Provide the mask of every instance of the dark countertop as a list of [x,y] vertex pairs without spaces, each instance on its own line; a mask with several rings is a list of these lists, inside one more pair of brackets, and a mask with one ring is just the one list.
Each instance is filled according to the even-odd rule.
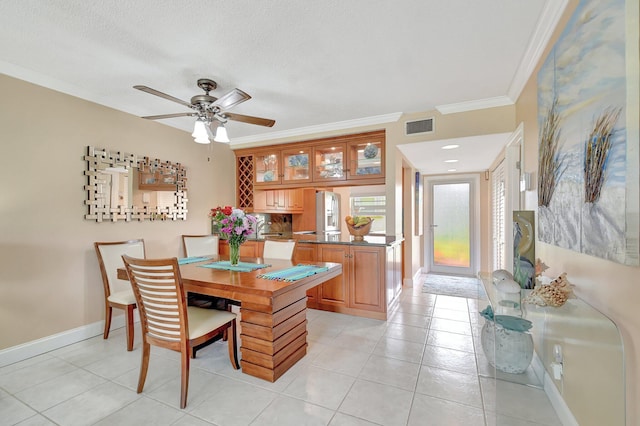
[[291,240],[292,239],[302,243],[323,244],[339,244],[358,245],[391,246],[400,243],[405,239],[401,236],[375,235],[370,235],[364,236],[364,241],[354,241],[353,236],[348,233],[332,234],[309,234],[283,233],[280,235],[260,235],[256,238],[250,238],[249,240],[263,241],[266,239],[280,240],[279,239]]

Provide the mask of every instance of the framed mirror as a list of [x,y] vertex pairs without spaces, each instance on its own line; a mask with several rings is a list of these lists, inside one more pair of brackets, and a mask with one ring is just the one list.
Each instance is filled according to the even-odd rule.
[[84,188],[87,192],[85,219],[98,222],[158,220],[187,220],[187,205],[186,170],[182,164],[145,157],[139,158],[135,155],[121,152],[112,152],[89,146],[84,159],[88,165],[84,173],[87,180]]

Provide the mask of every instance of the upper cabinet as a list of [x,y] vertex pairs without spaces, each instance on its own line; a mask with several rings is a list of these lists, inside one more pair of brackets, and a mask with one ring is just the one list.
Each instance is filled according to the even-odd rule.
[[254,155],[254,186],[272,186],[275,184],[303,183],[311,181],[311,147],[299,147],[288,149],[281,146],[275,146],[270,149],[256,151]]
[[384,180],[385,175],[384,168],[385,139],[383,133],[377,132],[372,134],[357,135],[350,137],[344,142],[336,142],[319,145],[314,147],[314,173],[313,178],[314,182],[330,182],[334,184],[342,182],[346,182],[351,185],[354,180],[365,180],[370,184],[369,179]]
[[[262,189],[284,187],[291,188],[307,186],[311,183],[315,186],[366,185],[383,184],[385,180],[385,130],[365,133],[257,148],[237,150],[236,155],[238,167],[243,166],[245,170],[250,169],[250,173],[239,174],[240,185],[247,186],[249,178],[252,189]],[[250,168],[245,167],[248,156],[252,159]]]
[[260,190],[254,191],[254,197],[253,212],[268,213],[303,213],[303,191],[302,187],[297,189]]
[[346,143],[335,143],[313,147],[313,178],[314,182],[344,181],[347,177],[347,169],[348,165],[346,151]]
[[370,138],[365,138],[348,142],[347,149],[349,164],[347,177],[349,180],[360,179],[375,179],[385,175],[384,162],[384,138],[378,138],[372,137]]
[[276,149],[270,149],[272,150],[258,151],[253,155],[254,171],[253,181],[255,186],[266,185],[281,183],[281,157],[280,150]]
[[304,183],[312,181],[311,170],[312,161],[311,156],[312,147],[298,147],[296,148],[282,150],[282,167],[283,171],[282,180],[282,184],[293,183]]

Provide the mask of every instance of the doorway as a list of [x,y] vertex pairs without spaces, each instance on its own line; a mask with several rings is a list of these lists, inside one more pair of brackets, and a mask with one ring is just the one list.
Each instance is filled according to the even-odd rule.
[[435,176],[426,178],[427,197],[425,197],[425,208],[428,237],[424,240],[428,245],[425,251],[425,265],[429,265],[429,272],[436,273],[475,276],[479,269],[479,228],[478,224],[479,216],[479,177],[475,175],[461,175],[456,177],[446,176],[439,177]]

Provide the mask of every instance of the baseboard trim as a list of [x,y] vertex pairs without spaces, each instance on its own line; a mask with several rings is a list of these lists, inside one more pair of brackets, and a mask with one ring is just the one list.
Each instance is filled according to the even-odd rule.
[[[102,334],[104,330],[104,321],[97,322],[72,329],[19,345],[0,350],[0,367],[2,367],[40,355],[53,350],[97,336]],[[113,316],[111,327],[112,331],[125,326],[125,315]],[[137,314],[135,312],[134,321],[139,322]],[[139,331],[138,327],[134,327]]]
[[575,418],[555,385],[552,378],[547,372],[542,361],[534,350],[534,356],[532,362],[532,367],[536,375],[542,378],[543,388],[563,426],[579,426],[579,424]]
[[534,350],[533,354],[533,358],[531,364],[531,366],[536,376],[544,388],[544,377],[546,373],[544,367],[542,360],[538,357],[537,351]]
[[547,374],[545,369],[544,380],[544,390],[556,412],[563,426],[579,426],[579,424],[573,415],[554,383],[552,378]]
[[423,268],[421,266],[416,272],[412,278],[412,286],[414,282],[415,283],[419,283],[420,281],[420,276],[421,276],[423,272]]
[[409,278],[404,278],[403,281],[403,287],[406,288],[410,288],[414,287],[414,283],[420,282],[419,281],[419,279],[422,272],[422,268],[418,268],[417,272],[415,273],[413,277]]

